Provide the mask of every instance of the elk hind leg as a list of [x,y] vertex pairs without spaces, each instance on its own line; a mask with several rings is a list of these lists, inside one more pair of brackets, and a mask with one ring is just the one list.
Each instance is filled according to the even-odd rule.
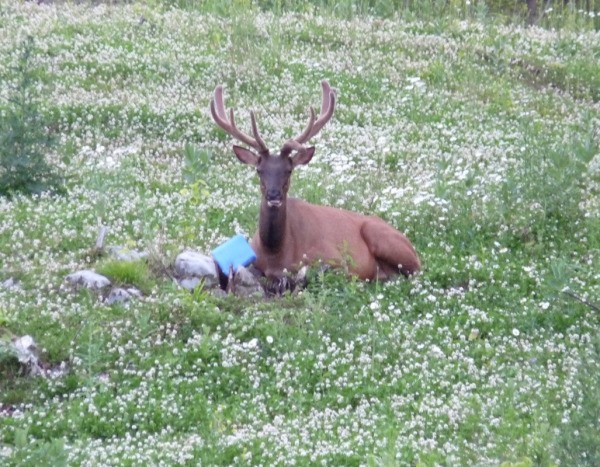
[[403,234],[379,218],[369,218],[362,227],[361,234],[371,253],[376,258],[379,269],[377,277],[381,278],[385,278],[396,275],[399,272],[405,276],[409,276],[414,274],[420,270],[421,266],[419,258],[410,240]]

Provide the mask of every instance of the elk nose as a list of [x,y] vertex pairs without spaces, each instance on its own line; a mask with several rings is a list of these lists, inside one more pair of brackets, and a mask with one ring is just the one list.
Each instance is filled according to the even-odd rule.
[[266,193],[266,197],[268,201],[277,200],[281,200],[282,196],[280,190],[276,189],[268,189]]
[[269,207],[275,208],[279,208],[283,204],[281,191],[276,189],[268,189],[266,193],[266,200]]

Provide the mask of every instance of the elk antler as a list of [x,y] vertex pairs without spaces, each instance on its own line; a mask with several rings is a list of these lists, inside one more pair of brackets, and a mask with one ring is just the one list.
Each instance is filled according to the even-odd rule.
[[230,135],[255,149],[261,154],[270,152],[267,147],[259,132],[254,112],[250,112],[253,137],[240,130],[236,127],[234,115],[234,110],[230,108],[230,116],[227,120],[223,97],[223,87],[220,85],[215,88],[214,97],[211,101],[210,106],[212,116],[215,122]]
[[321,111],[317,120],[314,109],[310,106],[309,110],[310,114],[308,124],[302,133],[292,140],[300,144],[304,144],[317,134],[331,118],[334,112],[336,99],[335,90],[333,90],[326,79],[321,82],[322,88],[322,98]]

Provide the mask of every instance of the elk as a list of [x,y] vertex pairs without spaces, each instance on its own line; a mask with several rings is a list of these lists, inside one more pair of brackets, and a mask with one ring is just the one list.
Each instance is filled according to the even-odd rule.
[[254,112],[250,113],[252,136],[238,129],[235,122],[234,111],[230,109],[228,118],[224,105],[222,85],[217,86],[210,104],[211,115],[215,122],[231,136],[253,150],[234,145],[233,152],[242,163],[255,167],[258,174],[262,194],[258,230],[250,243],[257,257],[253,265],[270,280],[281,281],[287,272],[297,271],[301,266],[321,261],[330,266],[347,268],[348,272],[364,280],[384,280],[398,275],[411,276],[420,270],[420,260],[413,246],[406,236],[378,217],[364,215],[337,208],[311,204],[299,199],[288,197],[291,175],[295,168],[309,163],[315,152],[315,147],[306,145],[312,137],[318,134],[333,115],[336,102],[336,91],[324,79],[322,83],[322,97],[321,112],[317,118],[313,107],[309,108],[309,122],[298,136],[285,142],[278,153],[271,153],[260,134]]

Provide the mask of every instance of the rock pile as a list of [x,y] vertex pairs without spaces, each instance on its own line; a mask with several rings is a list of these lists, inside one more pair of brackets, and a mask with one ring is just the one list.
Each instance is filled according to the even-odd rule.
[[[232,293],[243,297],[266,297],[265,289],[260,279],[261,274],[252,266],[245,268],[240,266],[236,272],[229,278],[221,273],[212,257],[195,251],[184,251],[176,257],[174,265],[174,278],[180,286],[190,291],[200,286],[211,291],[216,294]],[[84,288],[96,292],[103,303],[110,305],[127,302],[133,299],[139,299],[144,296],[140,290],[132,286],[126,287],[114,285],[110,279],[90,269],[74,271],[66,276],[64,289],[77,290]],[[136,261],[148,257],[147,253],[131,250],[118,246],[111,246],[105,250],[115,259],[121,261]],[[226,285],[226,292],[221,289],[221,285]]]
[[188,290],[192,290],[202,283],[204,287],[217,291],[222,281],[227,285],[227,291],[236,295],[246,297],[254,296],[261,297],[265,297],[265,291],[259,279],[260,275],[254,267],[245,268],[241,265],[231,278],[223,277],[221,282],[221,273],[212,257],[193,251],[185,251],[178,255],[175,261],[175,275],[180,285]]

